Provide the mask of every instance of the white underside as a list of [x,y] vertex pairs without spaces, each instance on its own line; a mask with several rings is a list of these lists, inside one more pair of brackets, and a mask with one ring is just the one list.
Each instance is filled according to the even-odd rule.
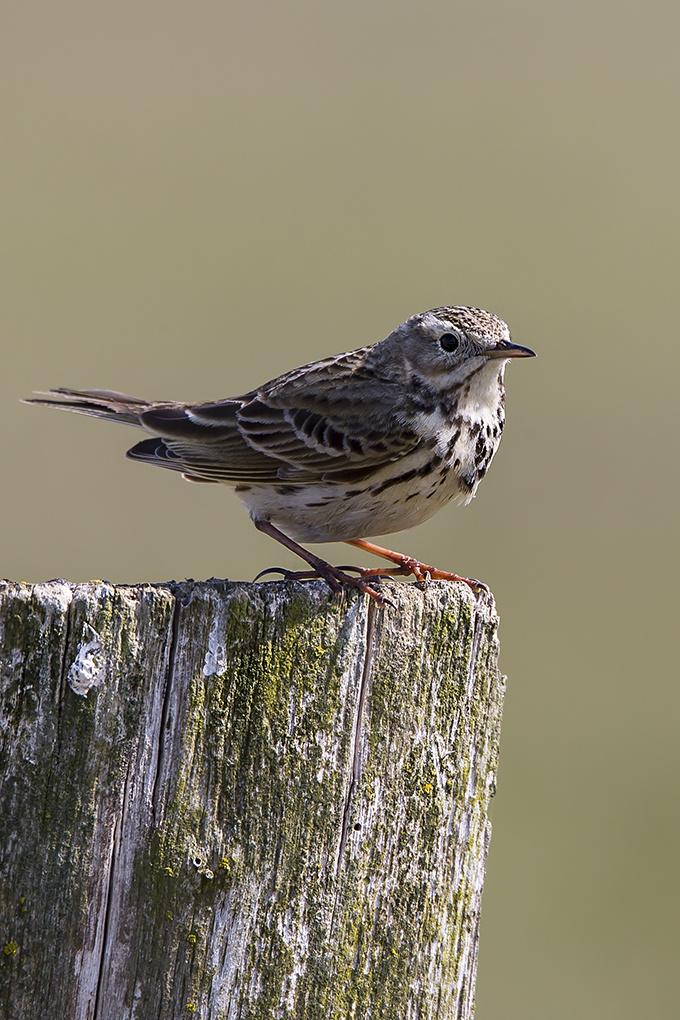
[[[458,480],[451,471],[444,483],[439,485],[439,475],[397,484],[376,495],[371,488],[411,467],[413,462],[409,459],[407,469],[403,460],[390,472],[384,471],[367,482],[346,486],[319,484],[302,486],[294,492],[280,495],[270,486],[254,486],[250,491],[237,493],[253,518],[268,520],[298,542],[316,543],[347,540],[391,533],[410,528],[430,518],[444,506],[462,494]],[[466,491],[463,500],[468,501],[473,496]],[[354,495],[347,497],[346,493],[361,489]]]

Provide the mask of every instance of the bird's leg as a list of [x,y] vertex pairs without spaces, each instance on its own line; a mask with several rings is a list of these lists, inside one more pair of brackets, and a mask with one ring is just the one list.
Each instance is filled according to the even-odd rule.
[[[311,566],[316,574],[325,580],[331,589],[336,592],[341,592],[343,583],[351,585],[372,598],[381,605],[394,605],[387,599],[381,595],[360,577],[355,579],[304,548],[287,536],[268,521],[253,518],[253,523],[258,530],[268,535],[301,558]],[[308,577],[310,572],[299,572]]]
[[[424,564],[412,557],[380,547],[364,540],[356,539],[346,543],[397,564],[399,570],[393,573],[413,574],[419,582],[429,578],[464,582],[475,592],[488,590],[484,584],[473,578],[468,578]],[[372,570],[362,571],[362,577],[372,577]]]

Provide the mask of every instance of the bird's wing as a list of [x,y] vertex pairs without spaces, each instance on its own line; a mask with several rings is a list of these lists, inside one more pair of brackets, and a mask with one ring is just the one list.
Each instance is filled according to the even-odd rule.
[[399,394],[393,382],[379,379],[364,367],[364,351],[357,351],[298,369],[241,398],[200,405],[154,406],[140,413],[139,422],[159,439],[143,442],[131,450],[129,456],[180,470],[195,480],[242,483],[260,483],[358,480],[382,465],[399,459],[418,445],[421,438],[409,424],[398,416]]
[[128,457],[181,472],[196,481],[266,484],[318,481],[357,481],[384,464],[394,462],[419,445],[420,439],[403,410],[403,389],[393,379],[381,377],[375,366],[365,364],[372,348],[364,348],[313,363],[294,370],[239,398],[197,405],[146,401],[113,391],[61,389],[50,391],[41,399],[28,401],[142,427],[153,435],[130,449]]

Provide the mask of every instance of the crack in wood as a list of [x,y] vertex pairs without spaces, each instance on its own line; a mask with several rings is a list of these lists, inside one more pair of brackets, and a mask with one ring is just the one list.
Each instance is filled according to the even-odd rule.
[[102,1005],[102,987],[104,979],[106,963],[109,957],[109,946],[111,938],[111,922],[114,900],[121,895],[121,891],[116,888],[116,869],[120,853],[123,825],[126,814],[128,796],[129,766],[128,761],[123,789],[123,795],[120,813],[115,822],[111,853],[109,861],[108,880],[100,955],[97,968],[97,979],[92,1016],[92,1020],[100,1020],[101,1016],[100,1009]]
[[59,681],[57,691],[57,711],[56,756],[55,767],[59,766],[61,755],[61,728],[62,712],[65,688],[66,676],[66,664],[69,646],[74,608],[73,591],[71,587],[71,599],[68,605],[65,616],[65,625],[64,642],[60,666]]
[[367,613],[366,642],[359,692],[353,730],[353,743],[351,759],[351,775],[344,807],[340,839],[337,857],[336,876],[340,874],[345,849],[348,837],[350,816],[353,799],[359,785],[362,769],[361,756],[362,732],[365,703],[374,659],[374,640],[377,605],[373,600],[369,600]]
[[171,693],[175,667],[175,661],[178,643],[179,631],[179,617],[181,609],[181,601],[179,593],[176,589],[173,593],[174,601],[173,612],[170,627],[170,646],[161,714],[161,719],[158,734],[158,745],[156,757],[156,766],[151,799],[153,823],[156,823],[159,792],[159,783],[165,756],[165,736],[167,728]]

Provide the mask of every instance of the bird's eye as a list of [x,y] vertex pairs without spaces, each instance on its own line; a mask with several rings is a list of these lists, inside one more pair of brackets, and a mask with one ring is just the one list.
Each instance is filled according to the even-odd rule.
[[452,333],[443,333],[439,339],[439,343],[442,349],[447,352],[454,352],[459,345],[461,339],[456,335]]

